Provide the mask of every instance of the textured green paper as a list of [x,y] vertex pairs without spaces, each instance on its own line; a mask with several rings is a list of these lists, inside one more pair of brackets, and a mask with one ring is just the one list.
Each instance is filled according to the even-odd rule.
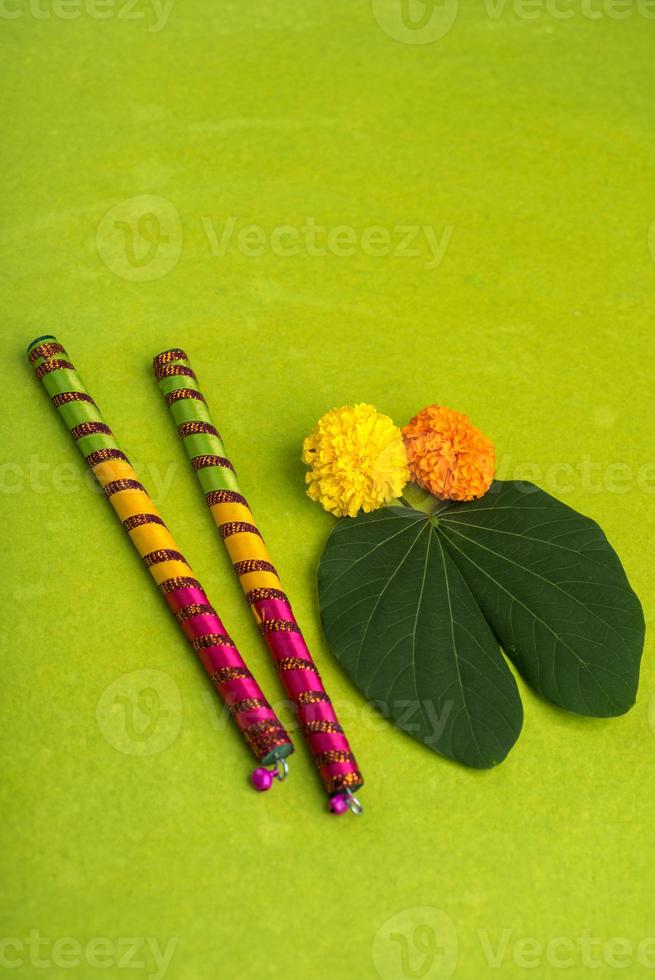
[[[2,18],[2,448],[5,623],[2,635],[2,936],[64,938],[179,937],[168,979],[352,977],[402,979],[402,936],[418,970],[413,928],[425,923],[447,941],[442,973],[453,963],[452,922],[459,943],[455,979],[650,976],[636,961],[638,942],[655,933],[652,883],[655,739],[648,712],[655,685],[651,642],[655,532],[653,389],[655,269],[648,243],[653,200],[653,22],[641,17],[588,19],[574,3],[571,19],[516,17],[510,5],[494,20],[479,3],[463,4],[451,31],[433,43],[406,45],[385,33],[364,0],[254,4],[178,0],[163,31],[149,33],[148,20]],[[500,477],[532,479],[604,527],[645,607],[647,640],[637,704],[620,719],[582,719],[543,704],[518,680],[526,714],[521,737],[501,768],[481,774],[447,763],[375,717],[335,663],[320,636],[314,572],[333,520],[303,496],[302,439],[323,411],[352,400],[369,400],[401,423],[433,399],[467,412],[499,448]],[[366,779],[364,818],[331,820],[299,739],[289,783],[259,798],[246,786],[249,756],[228,724],[217,730],[204,681],[104,500],[89,488],[75,449],[24,360],[27,342],[49,331],[58,334],[271,697],[282,698],[151,374],[151,356],[178,343],[188,351],[331,694],[345,722]],[[310,254],[311,240],[295,256],[249,255],[232,240],[224,255],[214,254],[230,216],[242,227],[351,226],[359,236],[352,255]],[[167,239],[150,263],[130,265],[116,221],[128,221],[120,202],[146,195]],[[395,248],[411,225],[431,226],[440,241],[452,229],[441,264],[431,270],[425,235],[415,239],[416,256],[366,254],[360,242],[363,229],[386,227]],[[144,977],[155,969],[146,970],[23,967],[6,973],[21,980]],[[630,943],[631,967],[619,970],[603,959],[603,945],[617,936]],[[575,965],[567,971],[548,963],[545,944],[570,937]],[[521,967],[521,936],[543,943],[537,970]],[[586,930],[602,968],[586,970],[577,940]],[[506,939],[499,971],[487,959]]]

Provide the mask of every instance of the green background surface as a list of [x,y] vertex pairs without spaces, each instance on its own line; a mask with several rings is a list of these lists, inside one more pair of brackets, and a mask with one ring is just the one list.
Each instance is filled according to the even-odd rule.
[[[653,866],[655,743],[652,565],[655,526],[652,309],[655,296],[653,165],[654,22],[645,7],[570,3],[567,19],[542,6],[462,4],[450,29],[435,40],[403,26],[396,0],[375,3],[307,0],[246,3],[178,0],[162,28],[144,0],[126,18],[122,0],[98,13],[40,3],[49,19],[7,0],[0,21],[2,49],[2,484],[5,621],[2,636],[2,923],[15,977],[155,976],[152,956],[130,973],[109,956],[109,966],[37,966],[24,940],[39,929],[42,959],[52,961],[54,940],[178,939],[167,975],[172,980],[333,977],[650,976],[655,968]],[[579,719],[542,702],[520,681],[525,730],[506,762],[494,771],[474,773],[443,760],[374,716],[329,654],[318,623],[315,571],[332,519],[303,495],[302,438],[325,409],[355,400],[369,400],[400,423],[433,400],[467,412],[498,445],[501,478],[531,478],[604,526],[643,602],[649,631],[637,705],[620,720]],[[301,743],[287,784],[260,798],[246,784],[252,761],[233,727],[221,723],[216,702],[107,504],[91,491],[69,437],[27,366],[23,349],[39,333],[57,333],[272,700],[283,699],[150,372],[151,355],[172,344],[186,348],[365,774],[365,817],[332,819]],[[350,256],[300,237],[298,255],[275,255],[269,235],[283,224],[302,229],[308,217],[328,228],[345,225],[359,236]],[[432,269],[425,236],[413,243],[419,255],[398,255],[399,226],[428,226],[449,239],[441,263]],[[265,229],[264,254],[242,242],[212,248],[229,218]],[[360,241],[371,226],[386,228],[392,243],[384,256]]]

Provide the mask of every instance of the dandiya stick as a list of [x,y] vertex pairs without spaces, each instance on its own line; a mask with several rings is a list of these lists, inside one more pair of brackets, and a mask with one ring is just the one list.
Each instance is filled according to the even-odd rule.
[[185,351],[172,348],[154,357],[153,369],[199,481],[244,593],[295,711],[326,791],[331,796],[330,809],[334,812],[361,812],[361,806],[352,793],[363,784],[363,778],[321,679],[247,502],[241,491],[232,465],[226,455],[222,440],[213,423]]
[[51,335],[34,340],[28,349],[28,358],[94,475],[100,484],[166,602],[254,754],[263,766],[274,766],[273,770],[261,768],[253,772],[252,781],[257,789],[269,789],[274,777],[284,778],[287,771],[286,757],[294,750],[290,739],[243,660],[201,585],[195,577],[152,501],[87,391],[62,345]]

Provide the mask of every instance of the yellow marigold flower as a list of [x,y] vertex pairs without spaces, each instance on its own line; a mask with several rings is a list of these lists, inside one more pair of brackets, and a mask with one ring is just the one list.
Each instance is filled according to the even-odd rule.
[[496,460],[494,445],[470,421],[467,415],[445,407],[431,405],[419,412],[404,428],[403,432],[412,479],[420,486],[440,499],[465,501],[481,497],[489,488],[494,476]]
[[338,516],[355,517],[360,510],[369,512],[385,505],[400,495],[409,478],[407,459],[401,431],[388,416],[381,414],[371,405],[361,403],[333,409],[322,416],[310,434],[304,441],[302,459],[312,469],[306,474],[307,494],[314,500],[319,501],[326,510]]

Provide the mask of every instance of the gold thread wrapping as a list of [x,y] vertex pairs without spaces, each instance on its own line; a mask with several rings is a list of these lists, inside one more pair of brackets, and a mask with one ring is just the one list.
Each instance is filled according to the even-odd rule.
[[237,503],[247,507],[247,501],[239,492],[222,489],[210,491],[205,494],[206,501],[209,507],[219,504],[226,503]]
[[287,596],[281,589],[265,587],[260,587],[250,590],[246,595],[246,601],[251,604],[266,600],[277,600],[289,604]]
[[343,773],[328,777],[324,777],[324,784],[328,793],[333,794],[341,790],[358,788],[363,785],[363,778],[359,770],[355,770],[348,773]]
[[182,622],[199,615],[217,615],[215,610],[209,603],[205,604],[192,603],[184,606],[175,612],[175,616],[178,622]]
[[326,692],[309,690],[301,692],[294,698],[296,706],[304,706],[317,703],[329,703],[330,701],[329,697]]
[[263,620],[259,624],[258,628],[263,635],[274,632],[285,632],[300,633],[300,629],[296,622],[286,620],[274,619],[267,620]]
[[196,381],[198,381],[192,369],[189,366],[172,363],[156,365],[154,371],[156,379],[159,381],[167,377],[176,376],[182,376],[189,377]]
[[221,668],[213,672],[210,676],[210,678],[214,684],[223,684],[231,680],[238,679],[251,679],[252,675],[248,668],[235,666]]
[[169,561],[180,561],[186,564],[184,556],[178,551],[171,549],[158,549],[146,554],[142,557],[145,567],[149,568],[153,565]]
[[61,354],[66,355],[66,351],[60,343],[52,341],[48,341],[38,345],[29,352],[28,359],[31,365],[40,357],[49,358],[56,354]]
[[203,591],[199,581],[192,577],[182,576],[178,576],[165,581],[158,586],[160,592],[163,596],[180,589],[186,589],[191,588]]
[[93,405],[97,408],[92,397],[85,392],[70,391],[56,394],[51,397],[51,402],[54,408],[58,408],[65,404],[75,401],[85,402]]
[[105,423],[97,422],[83,422],[71,429],[71,435],[76,442],[85,436],[95,434],[104,434],[109,436],[113,435],[111,430]]
[[87,465],[92,468],[100,463],[115,459],[120,459],[128,463],[130,463],[126,455],[121,450],[110,448],[103,448],[105,449],[96,450],[85,457]]
[[231,521],[232,522],[227,522],[219,526],[219,533],[224,540],[233,535],[239,533],[249,533],[257,536],[261,538],[261,534],[255,526],[247,522]]
[[202,402],[206,402],[204,396],[198,390],[187,388],[178,388],[168,393],[165,397],[166,402],[168,406],[181,399],[191,399]]
[[337,722],[322,720],[314,720],[306,723],[302,727],[303,732],[307,735],[318,734],[343,734],[343,727]]
[[183,360],[188,362],[188,356],[182,349],[174,348],[167,351],[162,352],[153,359],[153,365],[156,366],[160,364],[166,364],[172,362],[172,361]]
[[269,572],[277,576],[277,572],[273,564],[265,560],[257,559],[248,559],[235,562],[233,566],[235,573],[238,577],[257,571]]
[[127,490],[134,490],[142,492],[146,494],[147,492],[143,486],[139,481],[130,479],[120,479],[107,483],[104,488],[104,491],[108,498],[117,493],[123,492]]
[[211,454],[197,455],[191,459],[192,466],[195,472],[206,467],[215,466],[234,472],[234,468],[230,461],[225,457]]
[[318,675],[318,670],[315,664],[311,661],[296,657],[284,657],[275,661],[275,667],[278,672],[293,670],[305,670],[310,671]]
[[191,642],[193,647],[196,652],[214,646],[235,648],[235,643],[227,634],[211,633],[195,638]]
[[248,698],[229,704],[229,709],[233,715],[242,713],[246,711],[262,709],[263,708],[269,708],[268,703],[264,700],[257,698]]
[[156,514],[146,513],[140,513],[127,518],[122,522],[124,527],[128,532],[136,528],[149,524],[157,524],[161,526],[165,526],[163,519]]
[[65,369],[75,371],[74,365],[72,365],[69,361],[61,359],[56,359],[52,360],[48,360],[35,368],[35,372],[37,379],[41,380],[45,375],[54,371]]
[[181,439],[185,439],[188,435],[199,434],[210,434],[222,441],[219,433],[215,427],[210,423],[202,421],[189,421],[178,424],[178,433]]

